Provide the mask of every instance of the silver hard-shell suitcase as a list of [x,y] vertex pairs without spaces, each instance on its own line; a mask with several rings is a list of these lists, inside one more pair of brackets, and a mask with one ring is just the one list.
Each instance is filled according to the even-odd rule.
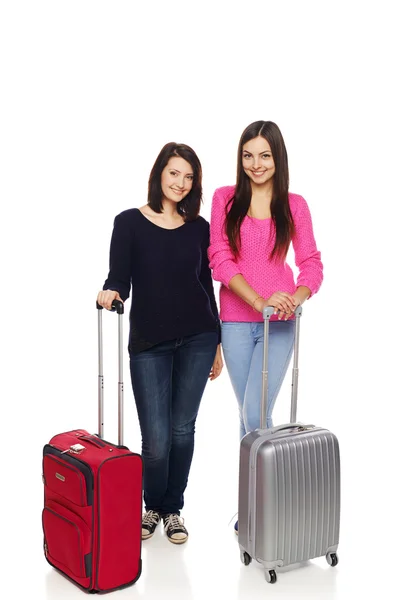
[[325,428],[296,423],[298,376],[299,334],[302,307],[297,307],[292,379],[291,420],[289,424],[265,429],[266,417],[268,378],[268,344],[269,320],[275,309],[267,306],[264,310],[264,342],[263,375],[260,428],[245,435],[240,444],[238,537],[242,562],[248,566],[253,558],[264,566],[267,581],[275,584],[277,568],[325,556],[330,566],[336,566],[338,559],[336,552],[339,539],[340,509],[340,461],[338,441],[334,434]]

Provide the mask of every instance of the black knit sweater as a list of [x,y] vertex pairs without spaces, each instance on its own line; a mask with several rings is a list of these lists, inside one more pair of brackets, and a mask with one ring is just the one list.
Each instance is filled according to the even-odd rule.
[[165,229],[156,225],[144,216],[139,209],[131,209],[121,213],[115,218],[110,249],[110,271],[102,289],[117,290],[124,301],[128,298],[132,287],[129,346],[131,353],[137,353],[161,342],[209,331],[216,331],[220,342],[220,324],[207,253],[209,242],[209,224],[204,218],[200,217],[173,230]]

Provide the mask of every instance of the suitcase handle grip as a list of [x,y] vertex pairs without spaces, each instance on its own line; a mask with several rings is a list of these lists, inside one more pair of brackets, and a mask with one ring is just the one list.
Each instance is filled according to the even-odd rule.
[[282,425],[271,428],[268,431],[269,433],[274,434],[279,432],[288,430],[293,429],[300,431],[303,431],[316,428],[315,427],[315,425],[311,424],[294,423],[290,423],[288,424]]
[[[275,310],[277,310],[272,306],[265,306],[263,310],[263,316],[264,320],[269,319],[273,315]],[[295,317],[301,316],[302,312],[302,306],[300,305],[295,309],[294,313]]]
[[[118,314],[124,314],[124,304],[120,300],[114,299],[116,300],[113,300],[110,312],[115,312]],[[102,310],[103,308],[96,300],[96,307],[98,310]]]
[[89,435],[80,435],[76,437],[83,441],[89,442],[99,448],[104,448],[106,445],[103,441],[96,436],[92,435],[88,436]]

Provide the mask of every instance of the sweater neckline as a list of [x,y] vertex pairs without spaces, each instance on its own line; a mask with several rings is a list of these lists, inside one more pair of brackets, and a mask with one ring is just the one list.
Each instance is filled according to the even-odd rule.
[[143,217],[143,219],[153,226],[160,230],[167,231],[175,231],[180,229],[187,225],[187,221],[177,227],[173,228],[168,228],[157,225],[145,216],[139,208],[137,208],[138,213]]
[[255,217],[249,216],[251,215],[246,214],[246,217],[254,221],[261,222],[263,222],[270,221],[272,217],[268,217],[264,219],[259,219]]

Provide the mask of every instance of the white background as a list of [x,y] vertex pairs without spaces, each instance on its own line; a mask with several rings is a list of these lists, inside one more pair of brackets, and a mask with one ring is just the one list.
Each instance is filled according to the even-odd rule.
[[[41,511],[42,507],[41,449],[53,434],[76,427],[97,431],[97,348],[95,298],[107,275],[109,243],[115,214],[146,203],[148,173],[160,149],[168,141],[186,142],[197,151],[204,169],[204,217],[209,218],[213,189],[235,182],[237,144],[242,130],[255,119],[274,120],[282,130],[289,154],[291,191],[302,194],[309,203],[325,269],[325,280],[319,293],[304,306],[301,338],[299,420],[329,427],[340,439],[342,458],[342,524],[338,568],[330,569],[323,558],[280,575],[276,586],[268,586],[259,565],[241,566],[233,524],[237,506],[238,423],[236,407],[226,371],[206,389],[197,425],[196,449],[183,515],[191,536],[187,544],[177,549],[160,532],[143,545],[143,575],[135,586],[117,594],[122,598],[202,598],[211,592],[231,598],[302,598],[395,597],[399,529],[397,481],[398,475],[399,386],[398,249],[398,142],[399,136],[398,33],[393,2],[181,2],[8,1],[0,9],[1,228],[2,464],[1,586],[11,586],[16,594],[50,599],[83,597],[81,592],[51,569],[42,555]],[[116,316],[105,313],[106,355],[106,439],[116,439]],[[125,442],[132,450],[141,451],[125,352]],[[286,380],[275,410],[275,423],[288,421],[290,380]]]

